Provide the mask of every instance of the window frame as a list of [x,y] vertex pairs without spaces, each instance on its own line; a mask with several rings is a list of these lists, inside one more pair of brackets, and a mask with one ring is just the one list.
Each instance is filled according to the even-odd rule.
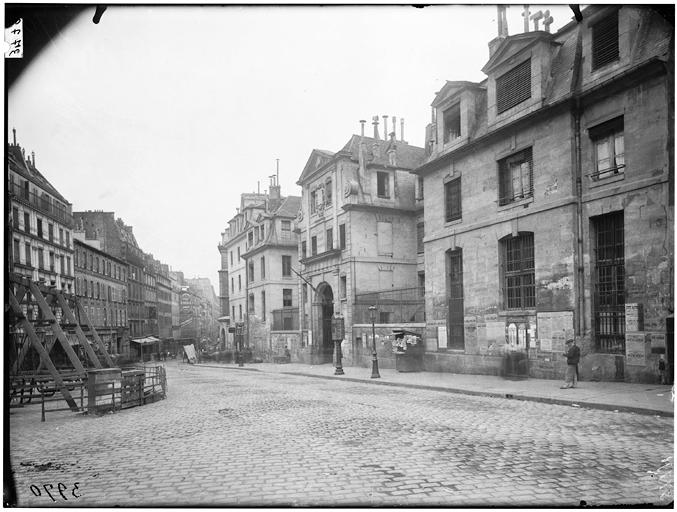
[[282,307],[293,307],[293,292],[291,288],[283,288],[282,291]]
[[519,232],[517,236],[509,235],[500,240],[500,262],[502,274],[502,281],[501,285],[504,310],[528,310],[536,308],[535,252],[534,232]]
[[[625,161],[625,139],[624,116],[619,116],[587,129],[592,146],[592,150],[594,162],[594,172],[590,174],[591,180],[596,181],[603,180],[615,176],[624,175],[626,166]],[[600,170],[600,160],[599,149],[601,143],[606,143],[608,148],[608,156],[606,157],[610,162],[611,166]],[[622,153],[619,155],[617,143],[620,139],[622,146]]]
[[291,255],[282,255],[281,259],[282,269],[282,277],[290,277],[292,276],[291,267],[292,266]]
[[[445,222],[451,222],[462,219],[462,200],[461,177],[459,177],[449,180],[444,183],[445,207]],[[453,200],[457,198],[457,202]]]
[[[461,137],[461,118],[460,101],[457,102],[444,109],[442,114],[443,126],[443,143],[445,144],[453,141]],[[454,132],[451,128],[458,128]],[[450,136],[456,134],[452,137]]]
[[[499,206],[503,206],[521,201],[525,199],[533,198],[534,193],[533,178],[533,148],[529,146],[503,158],[498,161],[498,181],[499,185],[498,196],[498,202]],[[514,171],[516,164],[519,165],[521,188],[521,194],[516,194],[514,188],[515,180]],[[528,163],[528,169],[526,175],[528,179],[528,187],[524,187],[524,176],[522,164]],[[510,194],[508,196],[508,190],[510,190]]]
[[383,171],[376,171],[377,191],[377,197],[384,199],[390,199],[390,173]]

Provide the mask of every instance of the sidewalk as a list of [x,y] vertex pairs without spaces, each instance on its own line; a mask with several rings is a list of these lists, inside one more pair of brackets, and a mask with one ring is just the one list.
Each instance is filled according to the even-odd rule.
[[275,373],[385,385],[424,389],[471,395],[496,397],[510,399],[536,401],[553,404],[673,417],[673,386],[654,384],[636,384],[613,382],[599,382],[581,381],[575,389],[560,389],[562,382],[556,380],[532,379],[511,380],[496,376],[427,372],[400,373],[393,369],[379,369],[380,378],[371,380],[371,367],[343,367],[344,375],[340,376],[334,375],[335,368],[329,364],[324,365],[253,363],[240,367],[234,364],[204,363],[195,366],[215,367],[233,370],[256,370],[268,373]]

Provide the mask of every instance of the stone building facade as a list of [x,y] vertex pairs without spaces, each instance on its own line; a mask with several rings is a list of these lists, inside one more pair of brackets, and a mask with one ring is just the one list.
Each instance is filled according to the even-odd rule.
[[390,347],[382,342],[396,325],[423,328],[423,306],[406,309],[385,305],[394,302],[402,303],[403,295],[412,295],[412,299],[418,299],[417,219],[420,214],[415,198],[416,178],[409,172],[419,166],[424,157],[424,150],[396,139],[393,119],[393,131],[389,139],[380,139],[378,131],[378,117],[374,117],[374,137],[364,137],[364,123],[361,136],[355,135],[336,153],[320,150],[313,150],[297,183],[302,187],[302,203],[297,225],[301,274],[300,291],[301,302],[302,338],[298,350],[299,359],[315,363],[331,362],[334,350],[331,334],[331,318],[339,313],[344,319],[346,333],[342,348],[347,364],[367,364],[371,351],[370,327],[369,304],[378,302],[379,308],[376,324],[387,334],[379,338],[378,349],[392,358]]
[[129,354],[130,350],[127,322],[127,263],[103,251],[99,240],[87,240],[84,231],[75,230],[74,236],[75,293],[80,304],[105,345],[109,354]]
[[246,322],[249,335],[249,345],[255,355],[268,359],[272,356],[283,354],[285,346],[290,347],[297,345],[300,338],[299,325],[298,277],[293,273],[293,266],[298,266],[298,244],[297,237],[293,230],[293,222],[299,211],[301,198],[297,196],[282,197],[277,178],[273,175],[269,189],[269,195],[263,209],[250,219],[247,225],[245,251],[242,255],[245,263],[247,308]]
[[[649,8],[630,6],[592,6],[583,10],[583,22],[572,22],[554,34],[540,30],[509,36],[503,32],[489,44],[491,56],[483,69],[488,78],[480,83],[448,82],[432,101],[432,121],[427,130],[427,161],[414,172],[423,180],[425,214],[426,370],[497,374],[511,370],[542,378],[562,378],[566,364],[562,354],[565,339],[573,337],[582,348],[581,377],[588,379],[654,382],[658,357],[672,358],[674,224],[673,97],[673,29],[658,13]],[[509,356],[520,364],[510,370],[504,366]]]
[[15,142],[7,146],[8,210],[9,208],[7,243],[6,251],[9,271],[70,293],[74,293],[73,240],[73,226],[72,206],[37,169],[34,156],[27,158],[23,149]]

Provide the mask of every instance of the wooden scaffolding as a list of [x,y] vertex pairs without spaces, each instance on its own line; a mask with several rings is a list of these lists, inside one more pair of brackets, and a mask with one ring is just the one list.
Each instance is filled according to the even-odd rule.
[[[69,389],[69,382],[86,380],[88,369],[111,368],[115,366],[104,344],[90,320],[85,310],[79,303],[76,296],[35,282],[17,274],[10,273],[7,287],[6,318],[6,327],[9,331],[8,341],[5,345],[5,356],[9,364],[11,384],[20,383],[15,389],[23,388],[26,382],[50,388],[61,393],[71,410],[78,411],[78,407]],[[53,349],[58,344],[67,358],[56,361],[53,357]],[[32,349],[38,356],[38,360],[27,357]],[[80,347],[77,353],[73,347]],[[89,334],[91,341],[85,333]]]

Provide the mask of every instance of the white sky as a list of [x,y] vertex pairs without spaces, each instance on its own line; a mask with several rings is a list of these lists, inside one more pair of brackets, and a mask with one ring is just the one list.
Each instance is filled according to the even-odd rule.
[[[368,119],[366,134],[372,134],[372,115],[396,116],[405,119],[405,140],[421,147],[433,97],[446,80],[483,81],[481,69],[488,59],[488,42],[497,35],[496,6],[432,6],[420,9],[407,6],[287,7],[109,6],[98,25],[92,23],[94,8],[85,12],[42,52],[8,92],[8,134],[16,127],[18,143],[29,153],[35,150],[37,167],[73,206],[73,210],[111,210],[133,228],[140,248],[189,277],[209,277],[217,293],[220,258],[217,247],[228,220],[235,215],[240,193],[266,189],[279,157],[282,195],[301,195],[296,182],[313,147],[337,152],[360,127],[359,119]],[[573,19],[567,5],[530,6],[531,12],[549,9],[554,19],[553,32]],[[513,5],[507,11],[510,35],[523,32],[522,5]]]

